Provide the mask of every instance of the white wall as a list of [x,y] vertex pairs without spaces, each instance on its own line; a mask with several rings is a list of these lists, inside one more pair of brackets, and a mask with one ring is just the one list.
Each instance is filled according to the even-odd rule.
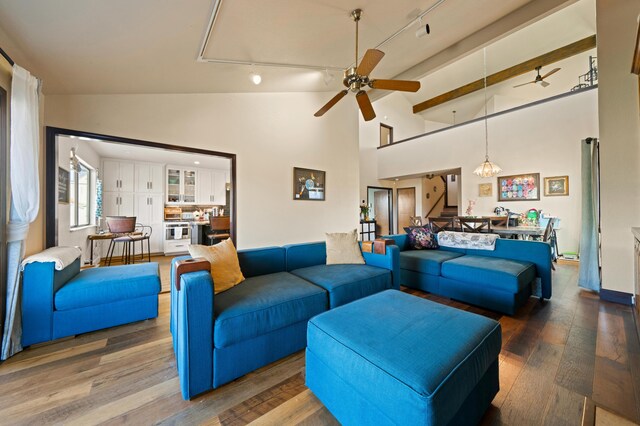
[[[244,93],[239,94],[127,95],[100,95],[48,96],[46,106],[46,125],[237,154],[237,173],[238,247],[244,248],[319,240],[324,240],[324,232],[345,231],[358,227],[358,124],[356,104],[353,99],[346,99],[320,119],[312,115],[329,98],[327,93]],[[312,168],[326,171],[326,201],[294,201],[292,194],[293,166]]]
[[[87,239],[87,236],[96,232],[96,228],[94,225],[73,230],[70,229],[70,205],[58,203],[58,246],[77,246],[81,248],[82,252],[82,264],[89,261],[90,243]],[[100,157],[88,144],[84,143],[80,140],[62,136],[58,137],[58,166],[70,172],[70,151],[72,147],[76,147],[76,155],[82,159],[87,164],[95,169],[100,168]],[[96,248],[94,252],[94,258],[100,257],[100,244],[96,244]],[[95,184],[96,174],[92,172],[91,186],[92,184],[92,191],[95,191]],[[95,204],[92,199],[91,214],[92,222],[95,215]]]
[[602,250],[602,286],[606,289],[633,293],[633,239],[630,228],[640,225],[638,214],[640,210],[640,127],[638,103],[638,77],[630,73],[637,27],[637,17],[640,10],[640,0],[596,0],[596,16],[598,39],[599,90],[599,112],[601,168]]
[[[461,206],[464,212],[470,198],[478,200],[473,214],[490,214],[498,204],[517,212],[535,208],[562,218],[561,229],[558,233],[560,251],[576,251],[579,245],[580,213],[580,140],[590,136],[598,136],[597,90],[591,90],[489,119],[490,158],[503,168],[502,175],[538,172],[541,176],[541,188],[545,176],[569,175],[570,195],[566,197],[541,197],[541,201],[497,202],[497,178],[483,179],[473,175],[473,171],[484,158],[484,126],[482,121],[457,127],[377,151],[377,174],[380,178],[423,173],[429,171],[461,168]],[[492,182],[494,197],[478,197],[478,183]],[[375,173],[370,171],[362,171],[363,175]],[[362,163],[362,168],[371,166]]]
[[[412,114],[412,106],[401,94],[393,94],[383,98],[384,101],[376,102],[375,106],[376,118],[366,123],[359,113],[359,145],[360,175],[360,199],[366,199],[367,186],[393,187],[393,181],[378,179],[375,166],[377,161],[376,151],[380,144],[380,122],[393,127],[393,139],[396,141],[424,133],[425,121],[418,115]],[[394,210],[397,202],[394,199]],[[394,221],[396,216],[394,212]]]

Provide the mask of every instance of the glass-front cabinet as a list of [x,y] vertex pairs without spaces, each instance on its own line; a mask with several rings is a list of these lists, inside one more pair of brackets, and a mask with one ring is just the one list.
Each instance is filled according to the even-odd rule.
[[187,169],[182,167],[172,166],[167,166],[166,171],[166,202],[176,204],[192,204],[196,202],[196,169]]
[[167,180],[167,203],[176,203],[181,202],[181,170],[176,168],[167,167],[167,174],[166,172]]
[[184,182],[183,203],[196,203],[196,170],[183,170]]

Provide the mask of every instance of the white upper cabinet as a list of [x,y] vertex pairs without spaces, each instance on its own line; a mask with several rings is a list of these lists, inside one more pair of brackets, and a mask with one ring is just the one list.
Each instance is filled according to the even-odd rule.
[[146,163],[135,163],[135,191],[139,193],[163,193],[163,170],[164,168],[162,164]]
[[225,171],[215,170],[213,173],[214,177],[213,184],[213,202],[218,205],[226,205],[226,175]]
[[103,160],[103,191],[111,191],[134,192],[134,164],[130,162],[126,162],[115,160]]
[[195,168],[187,168],[179,166],[166,166],[166,202],[174,204],[195,204],[197,196],[197,173]]
[[212,170],[204,169],[198,169],[197,173],[198,175],[197,204],[208,204],[212,203],[213,187],[213,175]]

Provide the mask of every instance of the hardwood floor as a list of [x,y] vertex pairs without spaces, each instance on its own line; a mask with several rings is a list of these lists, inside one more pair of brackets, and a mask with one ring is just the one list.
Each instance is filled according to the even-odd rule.
[[[169,295],[160,294],[160,316],[156,319],[113,328],[30,348],[0,365],[0,423],[5,424],[174,424],[207,424],[216,425],[273,424],[336,425],[336,421],[304,385],[304,352],[297,353],[190,401],[182,401],[169,332]],[[629,307],[599,301],[598,296],[577,289],[577,266],[559,265],[554,273],[554,292],[552,300],[542,304],[533,298],[515,317],[503,316],[461,303],[407,289],[412,294],[497,319],[502,323],[503,347],[500,357],[500,391],[481,423],[485,425],[581,424],[585,402],[594,414],[598,409],[640,423],[640,346]],[[164,269],[163,280],[169,276]]]

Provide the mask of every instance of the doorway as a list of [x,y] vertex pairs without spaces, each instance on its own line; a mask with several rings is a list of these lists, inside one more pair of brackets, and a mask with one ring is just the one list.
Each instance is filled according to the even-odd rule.
[[[0,192],[0,223],[4,230],[7,223],[7,217],[8,187],[7,174],[9,169],[8,164],[9,163],[8,156],[9,151],[7,137],[8,132],[7,121],[7,92],[2,88],[0,88],[0,158],[3,163],[0,169],[0,188],[3,188]],[[0,332],[4,332],[4,326],[6,299],[7,275],[7,251],[6,253],[7,240],[5,232],[0,232]]]
[[389,235],[392,233],[393,213],[393,193],[391,188],[368,186],[367,189],[367,202],[371,209],[370,215],[375,218],[376,224],[375,235],[378,236]]
[[408,188],[398,188],[397,192],[398,204],[398,232],[405,227],[411,226],[411,220],[410,218],[416,215],[416,194],[415,187]]

